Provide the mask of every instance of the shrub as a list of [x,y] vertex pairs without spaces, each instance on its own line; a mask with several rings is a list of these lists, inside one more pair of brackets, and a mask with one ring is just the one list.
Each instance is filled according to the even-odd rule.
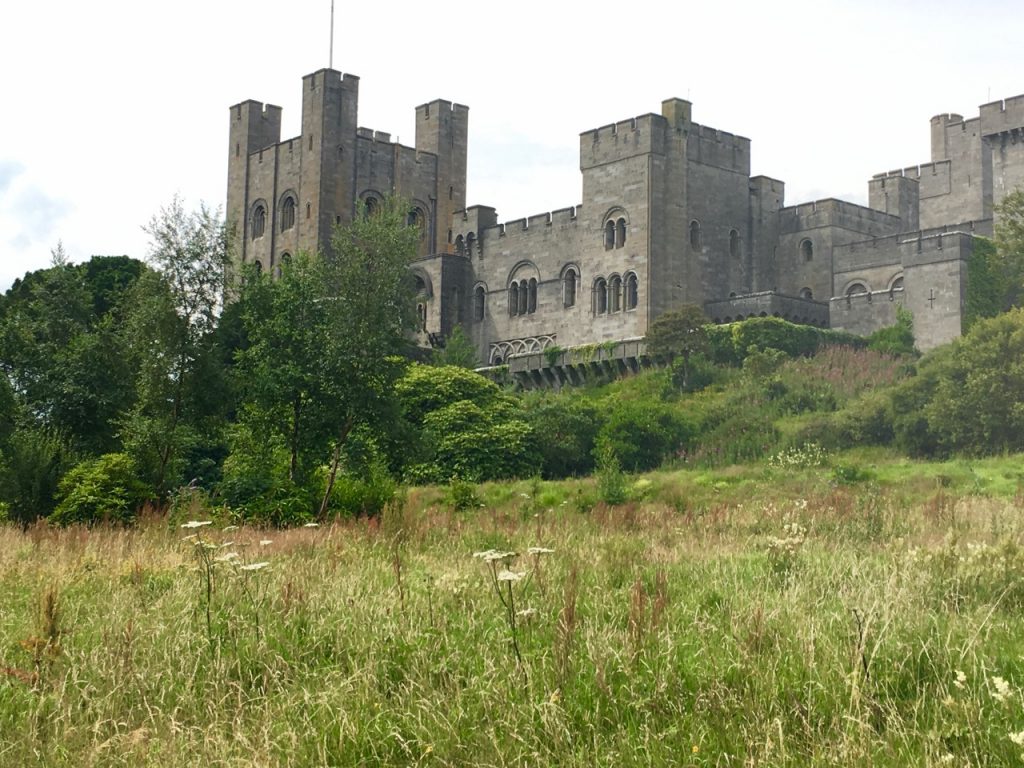
[[695,426],[666,404],[643,401],[621,401],[612,410],[597,437],[599,456],[605,449],[610,449],[623,468],[630,472],[650,470],[658,466],[666,457],[688,448],[696,432]]
[[125,525],[133,522],[138,509],[151,497],[146,485],[138,479],[137,468],[129,456],[122,453],[112,453],[82,462],[70,470],[61,481],[59,487],[60,500],[49,520],[60,525],[79,524],[91,525],[100,522],[106,522]]
[[912,314],[901,306],[897,306],[897,322],[892,326],[880,329],[871,334],[867,340],[868,349],[879,352],[895,355],[913,355],[915,351],[915,344]]
[[435,366],[417,364],[409,367],[408,371],[396,384],[396,393],[406,418],[415,425],[422,425],[428,414],[462,401],[469,402],[486,409],[504,398],[497,385],[488,379],[468,369],[451,365]]
[[48,430],[36,428],[18,428],[12,435],[0,458],[0,497],[8,506],[8,518],[26,527],[37,519],[49,515],[54,509],[60,479],[70,462],[70,456],[66,443],[56,434]]
[[820,331],[812,326],[798,325],[773,317],[753,318],[732,325],[733,342],[736,350],[743,350],[744,354],[752,348],[765,349],[769,348],[781,351],[791,357],[812,355],[819,348],[821,337]]
[[600,410],[592,401],[575,399],[574,395],[552,395],[546,394],[525,399],[526,410],[525,417],[532,430],[531,440],[532,449],[539,458],[542,476],[547,479],[586,475],[594,470],[594,446],[601,423]]
[[334,515],[349,516],[378,516],[395,497],[398,488],[397,484],[381,463],[372,463],[368,469],[357,476],[351,473],[339,474],[335,479],[328,505],[328,511]]
[[622,504],[627,500],[628,492],[626,478],[613,448],[606,444],[598,449],[597,466],[597,481],[599,498],[606,504],[612,506]]

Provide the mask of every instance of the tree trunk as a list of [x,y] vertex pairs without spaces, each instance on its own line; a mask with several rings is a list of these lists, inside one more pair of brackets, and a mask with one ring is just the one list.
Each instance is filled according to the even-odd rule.
[[338,439],[335,444],[331,468],[324,496],[321,503],[318,516],[321,520],[325,517],[336,476],[340,464],[341,450],[353,426],[353,419],[350,418],[346,420]]

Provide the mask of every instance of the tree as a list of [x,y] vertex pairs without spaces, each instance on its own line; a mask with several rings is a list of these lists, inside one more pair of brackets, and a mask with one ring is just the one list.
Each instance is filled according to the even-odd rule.
[[188,213],[177,196],[144,227],[151,239],[149,261],[156,271],[141,278],[135,286],[126,330],[137,372],[138,399],[122,425],[125,447],[157,493],[162,495],[185,479],[189,456],[219,426],[218,411],[223,408],[223,385],[214,334],[223,298],[228,254],[228,236],[221,217],[204,206]]
[[1004,311],[1020,306],[1024,300],[1024,189],[1017,189],[1006,196],[995,209],[995,238],[996,252],[994,262],[990,266],[994,271],[999,284],[997,295],[1000,303],[999,311]]
[[242,313],[249,346],[239,353],[238,371],[244,394],[242,419],[261,425],[288,445],[290,481],[300,484],[309,483],[314,468],[328,462],[329,470],[320,512],[325,511],[348,437],[359,425],[377,425],[397,415],[393,402],[394,385],[405,364],[396,356],[407,348],[406,334],[415,324],[412,282],[408,267],[416,253],[419,231],[407,223],[408,204],[389,199],[370,215],[360,215],[348,226],[336,229],[329,251],[317,257],[299,254],[283,266],[280,278],[249,272],[241,288]]
[[666,359],[671,362],[678,357],[682,360],[682,375],[681,386],[686,389],[692,355],[706,350],[708,344],[707,335],[704,329],[709,321],[700,308],[695,305],[689,304],[664,314],[652,323],[646,336],[647,353],[654,357]]
[[478,367],[478,358],[477,351],[472,342],[461,326],[456,326],[452,333],[447,339],[444,347],[434,352],[433,359],[434,363],[441,366],[448,365],[471,369]]

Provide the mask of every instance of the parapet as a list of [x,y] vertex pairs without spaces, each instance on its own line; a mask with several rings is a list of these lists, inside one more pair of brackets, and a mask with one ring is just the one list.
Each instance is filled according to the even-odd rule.
[[982,135],[987,136],[1024,128],[1024,94],[980,106],[981,131]]
[[664,154],[664,131],[668,124],[667,120],[660,115],[649,113],[580,133],[580,170],[651,152]]
[[236,155],[241,152],[243,139],[248,155],[279,143],[281,129],[282,107],[263,103],[253,100],[247,100],[230,107],[232,142],[236,144],[234,150]]

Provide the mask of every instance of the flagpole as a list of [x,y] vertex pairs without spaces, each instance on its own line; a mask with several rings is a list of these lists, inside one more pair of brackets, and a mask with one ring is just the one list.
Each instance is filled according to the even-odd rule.
[[330,29],[330,37],[329,60],[329,68],[333,70],[333,51],[334,29],[334,0],[331,0]]

